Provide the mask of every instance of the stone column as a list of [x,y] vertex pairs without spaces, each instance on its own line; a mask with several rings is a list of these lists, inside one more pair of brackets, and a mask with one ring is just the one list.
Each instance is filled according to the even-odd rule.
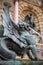
[[14,12],[14,21],[17,25],[18,21],[18,0],[14,0],[14,7],[15,5]]

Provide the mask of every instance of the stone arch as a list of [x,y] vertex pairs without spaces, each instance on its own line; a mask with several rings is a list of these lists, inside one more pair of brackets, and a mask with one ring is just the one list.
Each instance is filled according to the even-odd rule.
[[[36,21],[36,26],[37,24],[36,28],[37,26],[38,30],[39,28],[42,34],[41,28],[42,28],[41,24],[40,24],[42,21],[42,15],[43,17],[42,13],[42,9],[41,11],[40,7],[35,6],[22,1],[23,2],[20,2],[21,5],[19,7],[19,11],[20,9],[19,14],[19,18],[20,20],[24,19],[25,16],[30,12],[32,12],[35,17]],[[40,27],[40,26],[41,26],[41,27]]]

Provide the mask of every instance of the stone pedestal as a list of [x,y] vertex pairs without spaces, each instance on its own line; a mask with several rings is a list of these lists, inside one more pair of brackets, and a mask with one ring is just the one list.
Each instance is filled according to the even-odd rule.
[[43,61],[2,61],[1,60],[0,65],[43,65]]

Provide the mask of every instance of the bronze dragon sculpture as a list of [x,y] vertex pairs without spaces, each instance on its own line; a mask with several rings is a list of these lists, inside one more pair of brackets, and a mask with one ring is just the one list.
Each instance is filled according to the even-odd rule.
[[[11,4],[7,2],[4,3],[5,8],[3,10],[2,19],[3,23],[2,21],[2,28],[1,26],[2,30],[1,28],[0,32],[2,32],[0,36],[0,57],[2,60],[6,60],[15,59],[18,54],[19,57],[20,55],[22,59],[26,53],[30,59],[33,60],[39,60],[39,58],[37,56],[37,51],[36,44],[35,40],[32,35],[30,35],[28,31],[26,29],[27,26],[30,27],[26,24],[28,23],[22,22],[23,23],[18,23],[17,25],[14,23],[12,21],[10,17],[9,10],[11,6]],[[19,42],[21,46],[23,43],[24,45],[24,47],[19,46]],[[30,54],[32,53],[34,57],[32,57],[32,55]],[[31,50],[31,53],[30,53],[30,49]],[[12,37],[13,35],[14,37],[15,38]],[[9,32],[10,30],[10,34]],[[12,30],[13,30],[13,31],[12,32]],[[14,40],[13,41],[13,39],[14,39]]]

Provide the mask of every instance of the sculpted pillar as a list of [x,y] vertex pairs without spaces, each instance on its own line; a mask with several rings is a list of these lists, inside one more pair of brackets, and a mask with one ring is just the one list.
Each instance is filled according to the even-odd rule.
[[14,20],[17,25],[18,21],[18,0],[15,0],[14,3],[15,8],[14,9]]

